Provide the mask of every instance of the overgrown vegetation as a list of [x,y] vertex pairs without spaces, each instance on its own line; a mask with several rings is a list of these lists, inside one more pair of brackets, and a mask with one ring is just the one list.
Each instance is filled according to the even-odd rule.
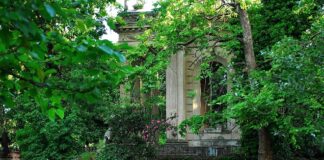
[[[230,119],[234,119],[240,125],[242,136],[239,157],[243,159],[294,159],[298,158],[321,159],[324,153],[323,135],[324,117],[323,97],[324,73],[323,69],[324,31],[323,0],[317,0],[248,0],[162,0],[157,3],[154,16],[141,15],[140,25],[147,25],[151,27],[138,37],[139,44],[135,47],[114,44],[107,40],[99,40],[105,32],[104,22],[114,29],[117,21],[122,24],[120,17],[112,18],[107,15],[107,5],[116,5],[114,0],[61,0],[57,1],[43,0],[0,0],[0,121],[1,143],[4,149],[3,156],[8,156],[8,146],[18,148],[23,159],[115,159],[119,160],[134,159],[151,159],[155,157],[155,147],[160,143],[165,143],[165,130],[172,128],[165,116],[165,71],[171,56],[187,47],[193,47],[202,54],[195,62],[200,65],[201,73],[196,79],[205,81],[206,90],[202,91],[209,111],[204,115],[195,116],[184,121],[179,127],[179,133],[185,134],[188,127],[197,134],[204,124],[214,128]],[[112,134],[110,143],[102,143],[103,135],[110,128]],[[140,0],[137,7],[141,8],[144,2]],[[196,97],[196,93],[191,93],[187,96]],[[126,91],[120,93],[121,88]]]
[[125,108],[117,108],[112,111],[109,115],[106,120],[107,123],[111,129],[111,138],[107,145],[101,150],[97,158],[102,160],[109,159],[123,160],[132,159],[146,159],[154,157],[154,150],[152,146],[143,139],[142,135],[144,131],[149,120],[148,116],[142,108],[132,107],[129,106]]

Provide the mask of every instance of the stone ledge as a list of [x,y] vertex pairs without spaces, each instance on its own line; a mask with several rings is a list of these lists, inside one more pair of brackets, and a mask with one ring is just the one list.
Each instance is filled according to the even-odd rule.
[[239,145],[239,140],[234,139],[230,139],[224,140],[226,139],[221,140],[220,139],[216,140],[192,140],[188,142],[188,146],[193,147],[204,147],[204,146],[208,147],[212,146],[223,147],[238,147]]
[[235,139],[239,140],[240,138],[240,137],[234,134],[214,133],[208,133],[196,134],[188,133],[186,137],[188,141],[189,140],[214,140],[231,139]]
[[168,143],[163,146],[160,147],[158,153],[158,157],[163,158],[176,158],[174,157],[183,158],[189,157],[191,158],[196,157],[200,159],[202,159],[212,157],[217,157],[229,155],[233,154],[238,147],[236,146],[214,146],[194,147],[189,145],[184,142],[177,143],[179,142],[175,143]]

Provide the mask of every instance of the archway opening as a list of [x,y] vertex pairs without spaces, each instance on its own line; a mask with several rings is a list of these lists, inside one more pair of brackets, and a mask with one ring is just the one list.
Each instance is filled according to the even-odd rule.
[[200,86],[201,84],[201,113],[203,114],[209,111],[219,112],[223,110],[226,106],[226,105],[218,103],[216,102],[217,98],[227,93],[227,76],[225,67],[220,63],[213,61],[207,64],[202,68],[201,75]]

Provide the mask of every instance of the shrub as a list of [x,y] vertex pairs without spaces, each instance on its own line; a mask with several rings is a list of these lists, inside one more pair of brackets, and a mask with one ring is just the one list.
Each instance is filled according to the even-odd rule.
[[128,107],[124,108],[118,108],[112,109],[107,116],[106,121],[111,131],[111,138],[110,143],[106,144],[99,152],[96,159],[103,160],[116,160],[137,159],[144,159],[153,157],[154,154],[153,147],[146,143],[142,136],[142,132],[145,128],[145,124],[148,122],[148,117],[142,109],[135,107]]
[[164,133],[166,129],[170,127],[168,120],[150,119],[151,115],[146,113],[145,108],[129,106],[124,108],[116,108],[109,112],[106,121],[111,131],[111,138],[109,142],[101,148],[98,148],[98,152],[97,159],[101,160],[123,160],[132,159],[141,160],[150,159],[154,158],[155,148],[159,140],[159,136]]

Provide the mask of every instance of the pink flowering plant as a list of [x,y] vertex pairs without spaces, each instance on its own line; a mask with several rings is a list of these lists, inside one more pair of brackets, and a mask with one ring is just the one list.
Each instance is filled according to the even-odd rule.
[[176,119],[176,115],[175,114],[170,117],[166,119],[153,119],[147,124],[146,124],[144,129],[142,133],[143,139],[148,143],[152,145],[157,145],[158,143],[159,137],[164,134],[165,134],[166,131],[174,130],[177,128],[171,124],[171,122],[175,117]]

